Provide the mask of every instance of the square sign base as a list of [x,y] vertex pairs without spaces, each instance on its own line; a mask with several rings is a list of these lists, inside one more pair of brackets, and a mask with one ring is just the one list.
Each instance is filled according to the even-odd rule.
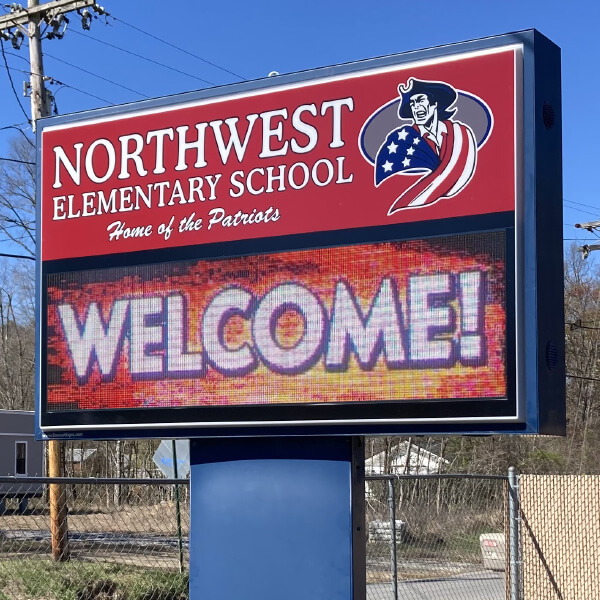
[[248,600],[361,600],[365,596],[364,573],[364,464],[359,457],[364,454],[361,438],[261,438],[191,440],[191,463],[190,600],[229,600],[242,598]]

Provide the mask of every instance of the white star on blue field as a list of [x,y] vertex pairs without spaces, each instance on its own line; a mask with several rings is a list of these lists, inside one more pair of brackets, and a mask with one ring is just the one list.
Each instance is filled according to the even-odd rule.
[[421,174],[434,171],[440,164],[439,158],[433,149],[426,143],[420,144],[422,138],[418,130],[410,126],[404,126],[390,132],[378,152],[376,158],[376,184],[378,185],[387,178],[397,173]]

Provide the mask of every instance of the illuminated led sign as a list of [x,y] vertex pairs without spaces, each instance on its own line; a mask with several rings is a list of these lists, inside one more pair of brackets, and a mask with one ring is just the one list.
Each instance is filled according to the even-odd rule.
[[[547,196],[545,230],[537,223],[535,180],[556,177],[561,133],[547,131],[558,144],[547,165],[537,167],[538,140],[527,124],[543,84],[528,84],[534,56],[525,41],[532,36],[550,57],[554,46],[532,31],[520,34],[290,76],[48,120],[40,127],[39,278],[39,428],[45,436],[176,435],[239,435],[338,432],[365,433],[413,431],[548,431],[561,428],[527,395],[540,386],[540,342],[560,356],[562,344],[538,317],[540,291],[560,291],[556,252],[538,257],[529,238],[546,239],[561,212]],[[562,318],[558,301],[546,309]],[[523,177],[534,168],[538,179]],[[555,273],[542,281],[541,270]],[[558,100],[556,85],[546,85]]]
[[188,261],[52,275],[48,283],[50,369],[53,375],[48,384],[48,406],[54,410],[147,407],[361,402],[434,399],[504,398],[507,394],[504,235],[499,232],[422,241],[394,242],[309,250],[208,261]]

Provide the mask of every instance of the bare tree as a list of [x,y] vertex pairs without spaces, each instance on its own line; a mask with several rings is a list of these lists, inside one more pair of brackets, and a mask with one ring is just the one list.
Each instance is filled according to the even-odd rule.
[[[34,339],[35,329],[33,313],[26,309],[31,306],[32,299],[27,297],[32,287],[21,289],[18,282],[28,279],[13,275],[16,269],[9,269],[5,266],[0,284],[0,408],[14,410],[32,410],[34,402],[34,358],[35,352]],[[19,269],[19,275],[23,274],[24,270]]]
[[36,175],[35,160],[35,145],[26,135],[10,139],[8,155],[11,161],[0,161],[0,232],[2,237],[10,240],[17,245],[29,256],[35,256],[35,222],[36,216],[35,203],[35,179]]
[[[0,407],[6,409],[33,409],[34,390],[35,298],[34,291],[33,266],[26,260],[16,264],[6,261],[2,263],[0,273]],[[6,161],[0,161],[0,238],[19,247],[22,254],[33,257],[35,252],[35,143],[22,132],[21,136],[10,139]]]

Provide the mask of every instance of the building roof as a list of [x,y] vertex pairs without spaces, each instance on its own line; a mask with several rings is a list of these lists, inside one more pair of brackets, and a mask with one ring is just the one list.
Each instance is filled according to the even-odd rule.
[[389,468],[392,473],[386,473],[386,452],[383,451],[365,460],[365,474],[370,475],[393,474],[425,474],[438,473],[449,461],[413,443],[406,442],[402,442],[392,447],[388,457]]

